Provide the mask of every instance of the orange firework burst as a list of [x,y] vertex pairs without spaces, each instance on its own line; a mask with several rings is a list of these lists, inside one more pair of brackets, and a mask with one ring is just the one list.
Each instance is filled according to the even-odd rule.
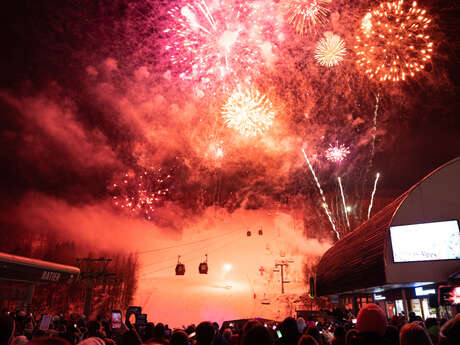
[[332,2],[329,0],[290,0],[286,6],[287,8],[287,20],[289,24],[293,25],[297,33],[303,35],[311,31],[315,31],[318,24],[324,26],[327,22],[328,9],[323,6],[326,3]]
[[427,33],[432,20],[425,16],[427,10],[418,9],[415,0],[410,7],[405,5],[403,0],[395,2],[385,2],[367,13],[362,20],[361,25],[362,35],[356,37],[357,42],[355,49],[358,56],[357,63],[370,78],[374,78],[380,81],[390,81],[397,82],[413,76],[417,73],[424,70],[426,66],[431,60],[433,48],[433,43]]
[[223,105],[222,115],[228,127],[236,129],[242,134],[248,137],[260,135],[271,127],[275,113],[271,102],[266,95],[260,93],[257,89],[251,88],[242,88],[240,85],[235,92],[231,95],[224,106]]

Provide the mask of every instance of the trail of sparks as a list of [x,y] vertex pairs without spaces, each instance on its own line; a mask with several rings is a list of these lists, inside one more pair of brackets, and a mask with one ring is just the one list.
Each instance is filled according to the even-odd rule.
[[377,93],[376,98],[376,102],[374,111],[373,124],[372,134],[371,151],[371,155],[369,164],[368,169],[368,171],[372,168],[373,160],[375,152],[375,145],[377,129],[377,119],[379,107],[379,99],[380,101],[379,93]]
[[327,203],[321,186],[314,170],[312,166],[304,149],[302,149],[303,154],[316,183],[317,186],[321,196],[323,203],[322,205],[329,220],[331,224],[332,228],[336,235],[337,239],[340,239],[340,235],[338,231],[337,231],[334,223]]
[[342,185],[341,179],[342,178],[338,177],[338,181],[340,189],[342,201],[343,203],[343,207],[346,219],[348,229],[350,229],[350,225],[348,215],[345,198]]
[[376,178],[374,183],[374,187],[372,193],[370,202],[368,212],[368,219],[370,218],[371,210],[372,210],[373,202],[376,190],[377,185],[380,175],[381,174],[377,173]]

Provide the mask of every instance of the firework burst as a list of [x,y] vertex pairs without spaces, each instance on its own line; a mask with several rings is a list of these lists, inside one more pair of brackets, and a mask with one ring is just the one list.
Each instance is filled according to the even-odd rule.
[[326,159],[331,162],[338,163],[342,162],[347,156],[350,152],[349,147],[345,146],[344,144],[338,145],[338,142],[336,142],[335,146],[329,145],[329,147],[326,151],[325,156],[326,154]]
[[226,124],[230,128],[234,128],[242,134],[248,137],[260,135],[262,134],[271,127],[275,114],[272,103],[267,97],[266,95],[260,93],[257,89],[251,88],[244,88],[238,86],[237,90],[231,95],[223,107],[222,111],[222,115]]
[[169,52],[172,64],[177,66],[182,71],[180,78],[196,81],[202,84],[207,88],[225,81],[230,82],[236,79],[247,82],[251,81],[251,76],[258,73],[256,66],[261,66],[265,64],[264,49],[276,42],[278,32],[278,24],[271,7],[270,2],[260,1],[242,2],[238,0],[208,0],[195,0],[182,7],[175,7],[168,12],[172,18],[171,27],[164,31],[173,33],[173,42],[165,47]]
[[380,81],[389,81],[396,82],[405,80],[409,77],[414,77],[416,73],[423,71],[431,59],[433,51],[433,42],[427,33],[432,20],[425,16],[426,11],[417,7],[415,0],[411,6],[405,5],[403,0],[395,2],[385,2],[365,15],[361,23],[361,34],[356,37],[357,42],[355,48],[357,56],[357,64],[370,78],[374,78]]
[[323,6],[331,0],[290,0],[286,5],[287,19],[288,23],[294,27],[297,33],[302,35],[316,31],[316,26],[319,25],[324,26],[327,22],[328,9]]
[[330,67],[338,65],[343,59],[346,53],[345,44],[343,40],[339,36],[334,34],[330,32],[326,32],[323,39],[321,38],[317,45],[315,52],[315,58],[320,65]]
[[114,206],[127,211],[132,214],[142,216],[148,220],[151,220],[156,207],[162,206],[166,198],[169,194],[172,181],[172,172],[166,172],[160,168],[145,171],[141,173],[137,174],[131,171],[123,174],[116,182],[111,185],[109,189],[112,195],[112,201]]

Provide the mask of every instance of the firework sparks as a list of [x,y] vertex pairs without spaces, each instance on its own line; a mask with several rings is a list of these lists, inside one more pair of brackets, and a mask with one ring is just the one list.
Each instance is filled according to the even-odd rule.
[[350,229],[350,225],[348,216],[348,212],[347,208],[342,184],[341,179],[342,178],[338,177],[338,181],[340,189],[344,212],[345,215],[348,228],[349,229]]
[[275,114],[272,104],[266,95],[260,93],[257,89],[251,88],[243,88],[238,86],[237,90],[230,96],[222,110],[222,115],[228,128],[233,128],[237,130],[242,134],[248,137],[260,135],[262,134],[271,127]]
[[427,33],[430,24],[432,20],[425,16],[426,11],[417,7],[415,0],[409,7],[401,0],[394,2],[385,2],[367,13],[362,20],[361,29],[362,34],[356,37],[357,43],[355,47],[358,56],[357,63],[370,78],[374,78],[380,81],[391,81],[396,82],[404,80],[408,77],[414,77],[416,73],[423,71],[431,59],[433,51],[433,43]]
[[175,7],[168,12],[172,18],[172,26],[164,32],[172,32],[174,36],[174,42],[165,46],[166,50],[171,52],[170,57],[172,64],[179,66],[183,72],[179,75],[183,79],[195,80],[207,87],[225,80],[234,80],[236,76],[243,77],[244,81],[249,82],[251,75],[257,74],[256,66],[262,66],[265,62],[262,47],[276,40],[278,22],[270,12],[271,6],[266,2],[241,2],[236,0],[218,1],[220,0],[200,1],[192,1],[181,8]]
[[377,185],[380,175],[378,172],[376,175],[376,178],[374,184],[373,190],[371,196],[371,198],[368,210],[368,219],[370,218],[371,210],[372,210],[373,202],[376,190]]
[[316,30],[316,26],[319,25],[324,26],[327,22],[328,9],[323,6],[326,3],[331,2],[328,0],[290,0],[287,5],[287,20],[289,24],[293,25],[297,33],[303,35]]
[[317,45],[315,52],[315,58],[320,65],[330,67],[338,65],[343,59],[346,53],[345,44],[343,40],[339,36],[334,34],[330,32],[326,32],[323,39],[322,37]]
[[314,170],[304,149],[302,149],[303,154],[309,168],[313,176],[321,196],[323,202],[322,205],[324,209],[329,221],[331,224],[333,230],[336,235],[337,239],[340,239],[340,235],[338,231],[337,231],[333,220],[327,203],[321,186]]
[[343,161],[347,156],[350,152],[349,147],[345,146],[344,144],[338,145],[338,142],[336,142],[335,146],[329,145],[329,147],[326,151],[325,155],[327,160],[335,163],[339,163]]
[[115,183],[109,188],[112,195],[113,205],[122,209],[128,211],[132,214],[141,215],[150,221],[155,208],[162,205],[167,195],[169,195],[172,178],[171,172],[167,173],[160,168],[146,171],[142,173],[137,174],[131,171],[123,174],[120,181]]

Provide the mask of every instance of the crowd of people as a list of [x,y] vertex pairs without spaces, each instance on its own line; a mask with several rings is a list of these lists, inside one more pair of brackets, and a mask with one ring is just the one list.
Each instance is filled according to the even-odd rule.
[[171,330],[168,326],[161,323],[148,323],[139,327],[128,322],[115,330],[112,326],[110,320],[102,315],[98,315],[89,319],[77,314],[65,315],[54,315],[46,324],[46,330],[43,326],[43,316],[37,318],[22,311],[10,312],[3,310],[0,316],[0,345],[142,345],[288,345],[460,345],[460,313],[450,320],[438,320],[432,317],[424,321],[411,317],[408,323],[404,317],[394,317],[389,321],[380,307],[374,304],[369,304],[362,308],[355,320],[337,320],[325,322],[319,322],[312,319],[295,318],[289,317],[280,323],[272,323],[268,324],[256,319],[247,320],[242,327],[227,323],[220,327],[217,323],[205,322],[180,329]]

